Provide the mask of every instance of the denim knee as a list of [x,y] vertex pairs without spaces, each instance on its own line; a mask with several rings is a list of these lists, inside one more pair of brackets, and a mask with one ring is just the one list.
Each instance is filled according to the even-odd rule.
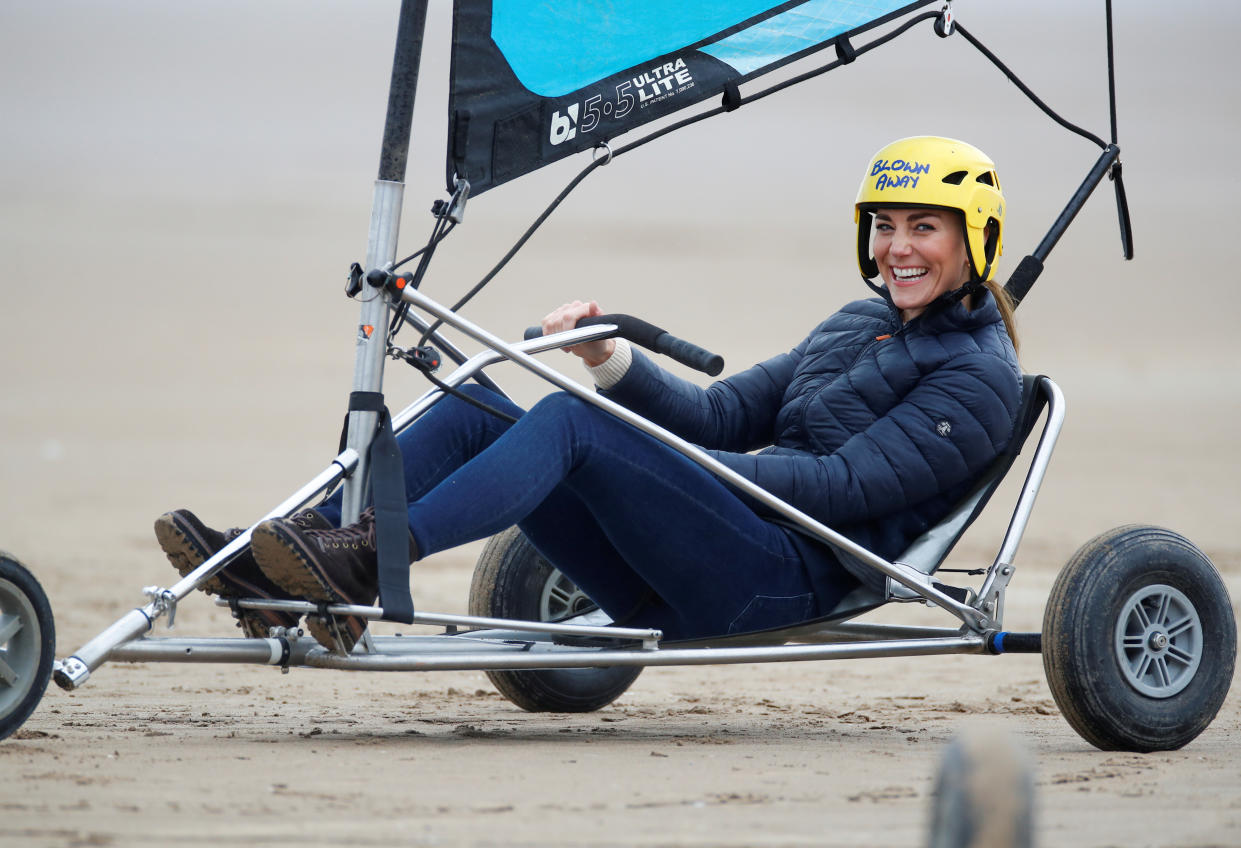
[[545,396],[531,408],[530,415],[539,412],[551,415],[572,415],[591,407],[591,404],[566,391],[557,391]]

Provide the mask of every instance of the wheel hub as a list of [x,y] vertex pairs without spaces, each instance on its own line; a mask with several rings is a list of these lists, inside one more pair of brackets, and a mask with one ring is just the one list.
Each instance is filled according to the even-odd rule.
[[9,581],[0,579],[0,716],[5,714],[24,699],[32,686],[39,661],[39,630],[37,616],[29,600],[18,586]]
[[1186,595],[1174,587],[1163,584],[1153,584],[1137,590],[1122,604],[1116,624],[1114,644],[1116,657],[1126,682],[1141,694],[1156,698],[1168,698],[1182,691],[1192,680],[1201,661],[1203,650],[1202,625],[1195,607]]
[[539,601],[541,621],[554,621],[584,612],[594,607],[593,601],[574,583],[558,569],[554,569],[545,582]]

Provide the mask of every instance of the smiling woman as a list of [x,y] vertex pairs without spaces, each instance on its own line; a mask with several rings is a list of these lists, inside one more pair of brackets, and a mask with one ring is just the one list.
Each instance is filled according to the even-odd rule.
[[969,279],[969,262],[959,216],[949,211],[936,209],[881,209],[875,213],[873,253],[893,303],[900,310],[903,321],[912,320],[937,298],[964,285]]
[[[995,280],[996,260],[1002,252],[1004,201],[994,163],[979,149],[958,140],[926,136],[903,139],[892,143],[875,154],[860,187],[854,215],[858,226],[858,261],[866,282],[898,310],[903,323],[915,319],[931,306],[947,306],[963,299],[971,310],[984,289],[991,295],[1015,349],[1017,341],[1012,300]],[[878,275],[885,284],[882,288],[871,281]]]

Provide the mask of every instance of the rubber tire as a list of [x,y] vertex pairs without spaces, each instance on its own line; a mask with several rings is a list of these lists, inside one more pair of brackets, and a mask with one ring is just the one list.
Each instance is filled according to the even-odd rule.
[[[1043,622],[1043,659],[1046,676],[1055,700],[1066,720],[1086,741],[1103,750],[1143,752],[1179,749],[1197,737],[1213,721],[1228,693],[1235,666],[1237,643],[1235,618],[1224,582],[1209,559],[1189,541],[1168,529],[1130,524],[1105,532],[1083,545],[1060,573],[1049,596]],[[1186,687],[1169,697],[1159,698],[1141,692],[1128,681],[1116,655],[1115,634],[1126,601],[1143,586],[1167,585],[1186,595],[1201,623],[1201,659]]]
[[4,693],[15,699],[10,704],[7,699],[0,700],[0,740],[12,735],[33,712],[44,695],[50,679],[55,651],[55,631],[52,611],[46,595],[37,580],[19,561],[4,551],[0,551],[0,581],[3,585],[4,594],[13,593],[25,601],[25,609],[2,609],[6,615],[17,614],[23,626],[8,642],[8,654],[19,649],[24,660],[21,664],[27,670],[17,682],[25,691]]
[[928,848],[1031,848],[1034,842],[1034,790],[1033,769],[1029,756],[1010,735],[988,728],[966,730],[949,744],[942,755],[934,793]]
[[[471,615],[522,620],[543,620],[540,599],[548,583],[563,576],[536,551],[531,543],[515,527],[491,537],[477,561],[470,590],[469,609]],[[591,712],[610,704],[628,689],[641,672],[641,667],[615,666],[599,668],[529,670],[494,670],[485,672],[497,690],[515,705],[528,712]]]

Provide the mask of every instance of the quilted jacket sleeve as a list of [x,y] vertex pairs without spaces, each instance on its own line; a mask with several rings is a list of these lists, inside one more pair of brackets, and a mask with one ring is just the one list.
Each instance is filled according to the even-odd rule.
[[635,348],[630,369],[617,384],[601,393],[691,442],[705,448],[742,453],[771,445],[774,439],[775,421],[785,391],[804,352],[805,341],[798,348],[767,360],[704,389],[661,368]]
[[977,354],[957,358],[921,379],[903,400],[828,456],[779,448],[757,455],[716,453],[718,460],[831,527],[879,519],[926,500],[976,476],[1005,448],[1012,435],[1020,396],[1020,384],[1009,364],[991,355]]

